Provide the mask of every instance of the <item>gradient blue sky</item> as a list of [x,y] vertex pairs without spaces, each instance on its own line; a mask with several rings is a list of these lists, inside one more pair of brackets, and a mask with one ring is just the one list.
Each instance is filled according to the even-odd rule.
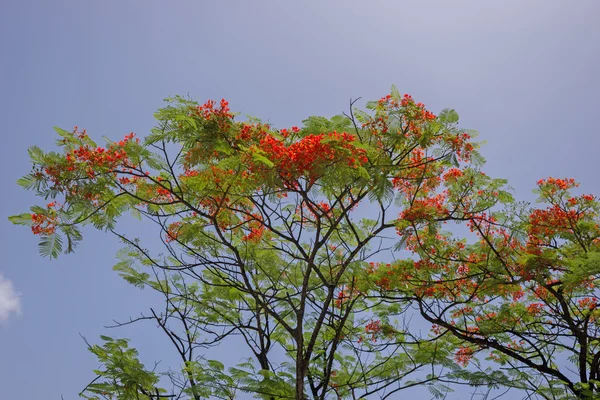
[[[55,141],[52,126],[85,127],[92,136],[119,138],[132,130],[142,136],[153,126],[152,113],[167,95],[188,94],[198,100],[226,97],[234,110],[266,118],[278,126],[298,125],[306,115],[333,115],[346,110],[350,97],[376,99],[386,94],[392,83],[436,111],[449,106],[460,113],[462,126],[479,130],[481,139],[488,141],[482,152],[488,160],[487,171],[491,176],[508,178],[520,199],[531,200],[535,181],[546,176],[570,176],[580,180],[582,191],[600,194],[598,173],[600,141],[598,127],[600,80],[600,1],[349,1],[74,1],[0,0],[0,111],[2,118],[0,225],[2,256],[0,263],[0,397],[8,399],[72,399],[92,377],[96,362],[87,352],[79,332],[94,342],[113,318],[123,320],[146,309],[153,296],[128,286],[111,270],[118,244],[114,238],[89,230],[77,253],[52,262],[37,256],[37,239],[25,228],[11,226],[6,218],[37,200],[15,185],[16,179],[30,170],[26,149],[35,144],[49,150]],[[133,343],[144,351],[144,361],[169,360],[167,344],[152,325],[117,332],[137,339]],[[235,351],[225,356],[235,359]]]

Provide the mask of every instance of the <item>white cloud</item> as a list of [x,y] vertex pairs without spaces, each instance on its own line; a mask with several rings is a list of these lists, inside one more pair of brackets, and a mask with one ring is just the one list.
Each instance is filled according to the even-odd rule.
[[4,278],[0,272],[0,322],[4,321],[8,319],[11,313],[20,314],[20,294],[16,292],[12,283],[10,280]]

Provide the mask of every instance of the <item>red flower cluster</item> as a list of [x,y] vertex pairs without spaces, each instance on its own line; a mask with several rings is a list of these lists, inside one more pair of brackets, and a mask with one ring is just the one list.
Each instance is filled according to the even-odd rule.
[[308,204],[304,202],[296,208],[296,214],[298,217],[302,216],[302,222],[310,222],[314,223],[321,218],[332,218],[333,216],[332,210],[330,205],[326,202],[321,201],[309,206]]
[[535,316],[539,315],[543,310],[545,305],[542,303],[532,303],[527,306],[527,312],[532,315]]
[[430,220],[447,216],[449,212],[445,204],[446,196],[443,194],[438,194],[428,198],[414,200],[410,208],[406,209],[400,214],[400,218],[411,222],[415,222],[423,220]]
[[425,105],[421,102],[417,103],[414,100],[412,96],[408,94],[404,94],[401,100],[399,101],[392,99],[392,96],[388,94],[384,97],[383,97],[378,101],[378,105],[383,106],[387,106],[396,108],[400,107],[407,108],[411,115],[414,119],[427,120],[432,120],[437,117],[431,112],[425,109]]
[[265,135],[260,141],[260,148],[275,164],[281,177],[289,182],[303,176],[313,180],[317,179],[324,169],[341,162],[353,167],[365,164],[368,160],[364,150],[358,149],[351,144],[355,140],[354,136],[345,132],[340,134],[335,131],[331,133],[315,135],[309,135],[288,146],[280,140],[271,135]]
[[522,299],[525,295],[524,291],[520,288],[515,291],[514,291],[512,295],[513,301],[518,301]]
[[372,321],[368,323],[365,327],[365,332],[369,334],[371,334],[371,340],[376,343],[376,338],[377,334],[381,331],[382,327],[381,325],[381,321],[377,320],[376,321]]
[[165,240],[167,243],[173,241],[177,240],[179,236],[181,225],[181,221],[176,221],[178,222],[171,223],[167,228],[167,230]]
[[229,104],[225,99],[221,99],[219,106],[219,108],[215,108],[216,103],[212,100],[208,100],[205,104],[197,107],[195,114],[202,117],[207,120],[215,119],[213,118],[218,117],[229,119],[233,117],[233,115],[230,111]]
[[450,146],[457,156],[458,160],[465,161],[469,161],[472,153],[475,148],[473,144],[469,142],[471,136],[466,133],[461,133],[463,134],[458,134],[447,139],[446,141]]
[[596,308],[598,304],[597,303],[597,299],[595,298],[586,297],[579,300],[578,299],[578,304],[579,308],[592,310]]
[[484,212],[483,213],[473,214],[469,214],[469,219],[466,224],[471,232],[481,231],[488,235],[499,234],[503,235],[507,231],[504,231],[499,228],[495,227],[496,218]]
[[398,273],[393,266],[389,263],[378,263],[370,262],[366,270],[369,275],[374,275],[375,279],[374,282],[376,286],[382,290],[390,290],[392,283],[392,277]]
[[571,209],[565,210],[556,204],[546,209],[537,209],[532,212],[529,218],[530,225],[529,228],[529,233],[532,240],[535,239],[542,240],[545,238],[549,238],[558,234],[566,232],[571,232],[583,215],[576,210]]
[[473,312],[473,308],[469,306],[465,306],[457,309],[452,312],[451,315],[452,318],[455,318],[470,314]]
[[569,206],[574,207],[578,205],[579,204],[583,204],[591,202],[595,200],[595,196],[591,195],[581,195],[583,196],[569,198],[567,202]]
[[242,241],[254,242],[258,242],[263,237],[265,230],[262,220],[261,216],[257,214],[253,214],[246,217],[246,221],[248,221],[247,225],[249,230],[249,233],[242,237]]
[[454,181],[459,177],[463,176],[463,172],[460,169],[456,168],[451,168],[444,174],[442,179],[446,182],[449,182]]
[[550,178],[539,180],[537,183],[537,185],[543,188],[550,188],[551,192],[555,192],[558,190],[566,190],[580,186],[573,178],[559,179],[549,177]]
[[236,140],[245,143],[254,139],[259,139],[266,135],[267,127],[263,125],[259,124],[249,124],[243,123],[239,132],[235,137]]
[[87,133],[86,129],[81,130],[83,131],[78,131],[78,126],[75,126],[72,133],[78,138],[81,139],[83,139],[87,137]]
[[470,361],[474,353],[474,350],[470,348],[464,347],[460,347],[455,354],[454,358],[457,363],[458,364],[464,366],[462,367],[466,367]]
[[401,125],[400,131],[395,133],[403,133],[407,136],[419,137],[422,132],[422,127],[424,123],[436,119],[435,115],[426,109],[424,103],[416,103],[410,95],[405,94],[400,101],[393,99],[391,95],[387,95],[379,100],[377,105],[378,111],[377,116],[369,121],[363,124],[363,127],[368,127],[374,135],[385,134],[389,132],[388,117],[387,113],[391,111],[400,111]]
[[392,178],[392,183],[395,188],[402,192],[405,196],[410,198],[415,195],[416,191],[427,193],[434,191],[440,184],[440,175],[442,172],[441,166],[435,164],[433,157],[425,157],[425,151],[421,148],[416,148],[411,152],[406,165],[402,167],[401,175]]
[[32,225],[31,229],[34,235],[50,235],[54,233],[56,229],[57,221],[56,216],[50,216],[42,214],[31,214]]
[[48,214],[31,214],[32,225],[31,229],[34,235],[50,235],[54,233],[56,229],[58,222],[57,218],[56,213],[54,209],[58,204],[53,201],[47,205],[49,210]]
[[198,171],[195,170],[185,169],[183,176],[184,177],[190,177],[197,176],[199,174]]
[[159,186],[156,188],[156,192],[157,196],[153,199],[153,201],[158,202],[170,202],[174,201],[174,198],[172,192],[164,187]]
[[[286,138],[290,135],[289,134],[288,130],[284,128],[279,131],[281,135],[285,138]],[[300,130],[297,126],[293,126],[291,129],[292,132],[294,133],[298,133]]]
[[344,304],[357,296],[358,296],[362,293],[355,288],[353,289],[343,286],[338,293],[335,302],[335,307],[340,308]]
[[[94,178],[99,170],[105,170],[112,171],[118,167],[128,165],[128,157],[124,148],[129,141],[133,140],[135,134],[131,133],[122,140],[112,145],[107,149],[100,147],[94,149],[86,145],[73,150],[66,155],[66,166],[63,168],[67,171],[74,171],[82,167],[86,174],[90,179]],[[49,175],[57,179],[61,169],[55,168],[47,168],[45,172]]]

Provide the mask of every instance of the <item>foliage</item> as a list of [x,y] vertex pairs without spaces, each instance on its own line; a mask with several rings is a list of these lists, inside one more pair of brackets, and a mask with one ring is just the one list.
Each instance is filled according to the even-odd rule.
[[[574,195],[569,191],[578,186],[573,179],[548,178],[538,182],[539,202],[547,206],[509,205],[490,214],[482,211],[478,204],[481,200],[468,195],[442,206],[447,211],[436,219],[410,222],[403,232],[410,249],[416,254],[416,261],[406,260],[389,268],[388,283],[384,289],[390,298],[412,296],[422,316],[432,324],[432,332],[441,338],[448,333],[463,341],[455,356],[457,364],[468,365],[472,357],[478,353],[511,372],[514,378],[526,384],[528,390],[544,399],[600,398],[600,365],[598,292],[594,286],[600,271],[600,202],[592,195]],[[474,235],[472,243],[457,239],[449,232],[442,232],[439,222],[448,218],[464,222]],[[454,191],[472,194],[471,183],[462,175],[453,179]]]
[[[105,345],[89,347],[105,366],[82,394],[88,398],[234,398],[242,392],[266,399],[387,397],[408,386],[427,385],[435,398],[449,393],[448,382],[461,381],[475,386],[510,387],[533,391],[544,399],[595,392],[596,371],[587,380],[569,381],[538,366],[558,371],[552,360],[556,346],[572,351],[567,343],[587,330],[595,335],[595,300],[592,281],[600,264],[596,199],[590,196],[569,198],[560,181],[542,181],[540,194],[556,208],[531,211],[528,218],[513,202],[505,181],[488,177],[480,169],[483,163],[472,133],[459,128],[457,112],[445,109],[437,116],[393,87],[391,94],[367,105],[366,112],[352,107],[349,115],[307,118],[301,127],[280,130],[254,119],[239,122],[226,101],[200,104],[177,96],[155,114],[158,124],[142,142],[133,134],[99,148],[84,131],[58,129],[60,152],[44,152],[38,148],[29,149],[34,169],[18,183],[51,202],[45,207],[33,206],[31,212],[11,217],[13,223],[27,225],[40,237],[40,253],[52,257],[74,250],[85,224],[114,233],[125,244],[114,269],[132,285],[161,292],[166,304],[164,313],[150,312],[134,321],[154,320],[182,360],[178,370],[163,373],[174,389],[165,393],[155,373],[145,370],[125,340],[105,338]],[[117,230],[117,221],[130,211],[156,228],[163,248],[148,250],[139,240]],[[233,366],[205,359],[202,348],[244,346],[249,358]],[[473,356],[490,348],[489,357],[509,370],[481,372],[466,368]],[[466,223],[479,238],[474,244],[441,231],[444,223]],[[578,361],[597,369],[595,336],[586,336],[586,355]],[[425,337],[412,322],[412,307],[435,327]],[[521,364],[539,373],[527,379]],[[416,256],[399,258],[406,248]]]

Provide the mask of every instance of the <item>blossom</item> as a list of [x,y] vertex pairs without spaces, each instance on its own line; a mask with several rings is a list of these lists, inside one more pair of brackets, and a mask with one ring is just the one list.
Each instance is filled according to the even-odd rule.
[[460,347],[455,354],[454,358],[456,362],[460,365],[464,367],[466,367],[470,361],[474,353],[474,350],[470,348],[466,347]]

